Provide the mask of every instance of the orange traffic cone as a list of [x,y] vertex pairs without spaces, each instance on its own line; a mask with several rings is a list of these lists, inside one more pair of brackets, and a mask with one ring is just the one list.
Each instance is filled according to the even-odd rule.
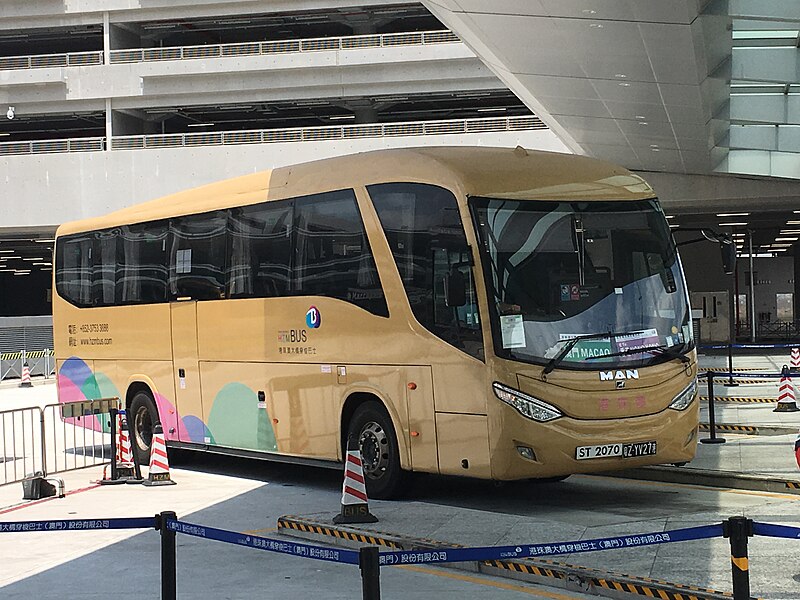
[[110,477],[107,476],[107,469],[104,470],[102,479],[98,482],[102,485],[114,485],[126,483],[134,474],[133,467],[130,463],[126,464],[124,458],[126,455],[124,448],[124,441],[128,440],[128,448],[127,452],[130,453],[130,443],[127,436],[127,432],[123,432],[123,427],[124,421],[121,413],[112,408],[112,435],[115,439],[115,453],[112,458],[111,473]]
[[141,482],[147,486],[174,485],[177,483],[170,479],[168,458],[166,444],[161,424],[155,424],[153,427],[153,435],[151,445],[151,451],[148,478]]
[[22,369],[21,380],[19,387],[32,387],[32,383],[31,378],[29,367],[26,361],[23,365]]
[[369,512],[368,499],[363,471],[361,456],[356,439],[352,437],[348,441],[348,448],[345,463],[345,474],[343,486],[341,505],[341,513],[332,520],[336,524],[357,523],[373,523],[379,520]]
[[800,370],[800,348],[796,347],[792,347],[791,350],[790,363],[790,367],[792,371],[796,371]]
[[789,366],[783,365],[781,373],[780,385],[778,397],[778,402],[773,412],[797,412],[799,409],[796,404],[795,395],[789,372]]
[[119,460],[117,466],[117,475],[128,479],[127,483],[137,483],[142,479],[136,477],[133,459],[133,455],[125,411],[118,412],[118,440]]

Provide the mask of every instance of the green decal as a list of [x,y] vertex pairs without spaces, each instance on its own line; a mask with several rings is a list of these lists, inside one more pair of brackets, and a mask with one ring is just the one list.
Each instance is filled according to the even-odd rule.
[[230,383],[223,387],[215,398],[210,412],[208,426],[212,439],[211,443],[230,447],[256,450],[277,451],[277,445],[274,432],[270,418],[265,408],[259,408],[257,394],[245,385],[238,383]]
[[[607,355],[612,353],[610,340],[583,340],[578,342],[566,356],[564,360],[578,362],[584,361],[588,358],[593,358]],[[591,362],[602,362],[609,359],[598,359]]]

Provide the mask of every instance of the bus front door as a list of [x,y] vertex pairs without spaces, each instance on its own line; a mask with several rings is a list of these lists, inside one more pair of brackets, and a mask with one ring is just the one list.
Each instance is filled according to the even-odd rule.
[[[192,415],[202,420],[204,416],[202,402],[200,384],[198,346],[197,319],[197,301],[181,301],[171,303],[171,322],[174,384],[175,388],[176,407],[179,417],[184,417]],[[180,439],[186,442],[199,440]],[[205,439],[203,443],[207,443],[211,440]]]

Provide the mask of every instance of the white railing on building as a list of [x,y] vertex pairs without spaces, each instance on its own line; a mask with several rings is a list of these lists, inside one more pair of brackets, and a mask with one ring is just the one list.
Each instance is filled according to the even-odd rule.
[[[548,129],[546,125],[535,115],[526,116],[481,118],[376,124],[360,124],[299,128],[150,135],[116,136],[111,138],[111,150],[124,150],[227,145],[279,143],[409,136],[421,136]],[[52,153],[103,151],[106,146],[106,137],[97,137],[0,143],[0,156]]]
[[310,52],[438,44],[447,43],[460,43],[459,38],[449,30],[432,31],[319,38],[209,45],[118,50],[111,51],[110,60],[111,64],[174,60],[185,60]]
[[[447,30],[432,31],[303,39],[225,44],[116,50],[110,52],[110,64],[158,61],[184,60],[326,51],[456,43],[461,42],[455,34]],[[104,53],[100,51],[23,56],[0,57],[0,70],[7,70],[100,65],[104,64]]]
[[532,116],[467,119],[377,124],[364,124],[282,129],[152,135],[124,136],[112,137],[111,150],[121,150],[228,145],[279,143],[390,137],[438,135],[547,129],[546,125],[537,117]]
[[106,137],[88,137],[86,138],[77,138],[46,140],[40,140],[0,143],[0,156],[33,154],[103,151],[105,148]]
[[54,67],[84,66],[99,65],[103,64],[104,60],[102,51],[95,51],[93,52],[87,52],[56,54],[4,57],[0,57],[0,70],[32,69]]

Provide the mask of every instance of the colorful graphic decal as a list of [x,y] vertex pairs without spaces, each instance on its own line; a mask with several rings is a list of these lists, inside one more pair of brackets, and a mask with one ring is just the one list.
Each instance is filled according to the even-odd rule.
[[320,327],[321,323],[321,315],[319,311],[315,306],[311,306],[308,310],[306,314],[306,322],[308,327],[314,329]]
[[211,432],[211,443],[230,447],[270,451],[278,451],[273,427],[266,410],[259,407],[257,394],[248,387],[240,383],[231,383],[224,386],[216,396],[211,409],[208,426]]
[[[208,425],[195,415],[189,415],[179,418],[175,405],[164,396],[157,393],[155,399],[163,427],[166,439],[221,445],[231,447],[276,452],[277,446],[274,430],[267,410],[259,405],[257,393],[241,383],[230,383],[223,387],[213,401]],[[111,397],[121,397],[119,391],[109,378],[102,373],[93,373],[90,367],[81,358],[73,357],[64,362],[59,370],[57,379],[59,402],[63,403]],[[108,424],[99,420],[97,416],[92,415],[81,419],[67,418],[66,422],[98,431],[108,431]]]

